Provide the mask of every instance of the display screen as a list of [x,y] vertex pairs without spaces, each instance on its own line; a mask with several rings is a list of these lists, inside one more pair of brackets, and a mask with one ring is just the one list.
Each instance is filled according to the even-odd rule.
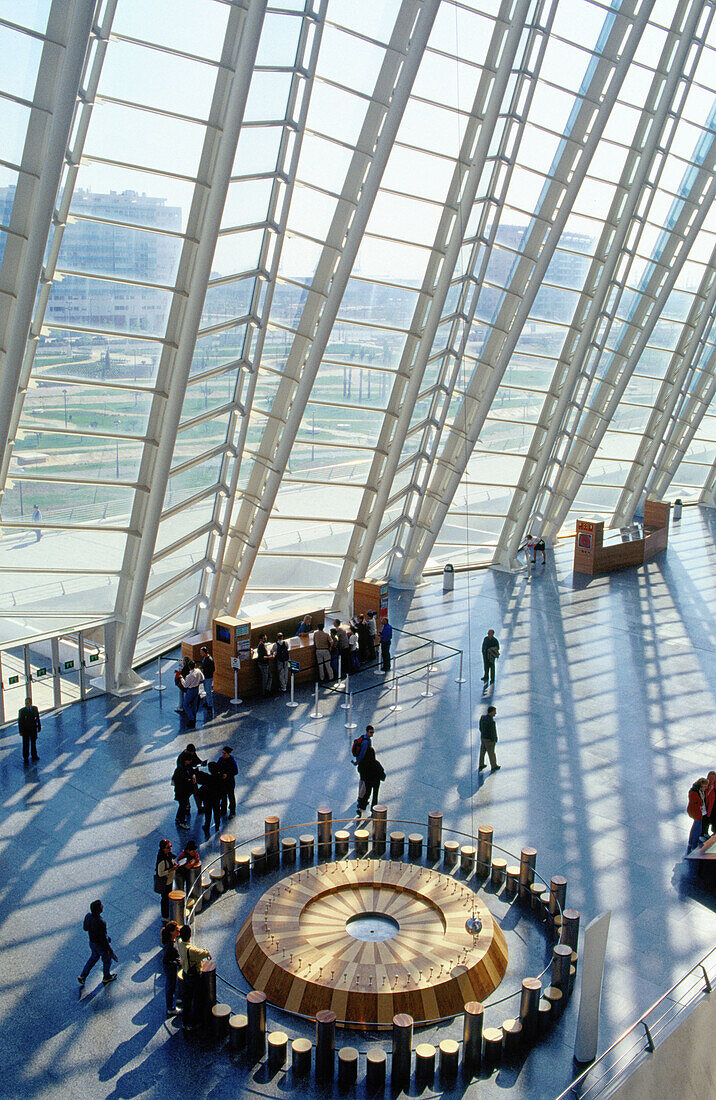
[[583,550],[591,550],[592,544],[592,534],[587,532],[580,532],[578,536],[578,547]]
[[227,644],[231,644],[231,632],[229,627],[215,623],[215,628],[216,640]]

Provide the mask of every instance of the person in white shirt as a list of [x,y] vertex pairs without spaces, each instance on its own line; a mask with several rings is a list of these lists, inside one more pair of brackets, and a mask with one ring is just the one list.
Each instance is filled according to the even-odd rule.
[[188,672],[181,682],[184,689],[184,710],[186,717],[188,728],[195,728],[196,722],[196,718],[199,702],[199,686],[203,682],[204,678],[203,674],[193,661],[189,661],[190,668]]

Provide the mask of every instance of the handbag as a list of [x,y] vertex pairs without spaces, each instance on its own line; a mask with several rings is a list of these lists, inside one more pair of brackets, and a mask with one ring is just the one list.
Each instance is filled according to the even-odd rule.
[[155,871],[154,878],[154,892],[158,894],[162,894],[166,887],[166,883],[165,876],[159,874]]

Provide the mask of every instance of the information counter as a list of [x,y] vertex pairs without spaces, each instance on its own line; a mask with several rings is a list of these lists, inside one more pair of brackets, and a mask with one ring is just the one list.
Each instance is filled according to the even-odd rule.
[[[317,675],[313,629],[308,634],[296,635],[296,629],[310,617],[312,628],[325,622],[325,609],[317,609],[303,614],[294,612],[279,619],[240,620],[226,615],[214,620],[212,634],[213,642],[212,646],[215,663],[214,692],[232,698],[236,689],[240,698],[260,694],[260,675],[255,655],[256,648],[263,634],[267,634],[267,645],[271,650],[280,632],[289,646],[289,659],[299,665],[299,671],[294,673],[295,683],[313,682]],[[278,684],[275,657],[269,658],[273,681],[272,691],[276,690]]]
[[667,547],[670,510],[668,503],[647,500],[644,506],[644,524],[634,524],[629,527],[604,531],[604,521],[578,519],[576,527],[573,571],[577,573],[592,575],[607,573],[631,566],[642,564]]

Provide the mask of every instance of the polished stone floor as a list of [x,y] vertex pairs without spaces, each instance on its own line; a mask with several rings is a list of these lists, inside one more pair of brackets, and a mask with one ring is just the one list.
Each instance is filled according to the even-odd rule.
[[[400,682],[400,712],[389,711],[393,692],[367,671],[354,686],[372,687],[355,698],[355,720],[376,724],[376,749],[388,775],[382,793],[392,818],[424,821],[429,810],[442,809],[446,825],[469,832],[480,823],[493,824],[496,842],[516,853],[527,842],[538,848],[538,870],[567,875],[570,901],[585,922],[608,908],[612,914],[599,1046],[603,1048],[715,943],[715,900],[685,869],[686,795],[695,778],[716,764],[714,740],[716,512],[690,508],[673,528],[669,552],[642,569],[594,579],[571,577],[571,542],[530,575],[510,576],[490,571],[457,575],[454,593],[444,594],[438,579],[390,599],[394,625],[463,650],[467,683],[457,686],[458,657],[439,661],[426,699],[424,672]],[[152,893],[153,860],[160,836],[178,842],[170,782],[175,755],[191,739],[208,756],[231,742],[239,765],[238,812],[230,827],[242,841],[262,832],[264,815],[277,812],[283,823],[312,821],[317,805],[331,805],[335,818],[352,815],[356,784],[339,696],[321,701],[322,720],[309,718],[313,698],[303,691],[298,709],[288,711],[282,698],[224,711],[189,734],[174,711],[175,691],[117,700],[104,697],[67,708],[43,721],[38,765],[23,769],[18,735],[11,726],[0,731],[0,780],[4,825],[0,846],[0,1015],[3,1051],[0,1096],[34,1100],[261,1096],[306,1095],[306,1085],[294,1088],[289,1070],[274,1075],[231,1059],[204,1040],[186,1041],[164,1017],[156,896]],[[450,1093],[494,1098],[509,1087],[515,1097],[553,1098],[573,1077],[572,1050],[578,1004],[575,997],[557,1030],[520,1064]],[[500,773],[477,772],[470,734],[485,706],[479,656],[481,637],[493,626],[503,647],[492,700],[498,708]],[[94,897],[102,897],[119,962],[117,983],[104,989],[98,965],[81,995],[76,980],[88,951],[81,919]],[[231,951],[245,899],[234,893],[218,900],[198,917],[199,937],[210,945],[222,973],[242,988]],[[537,968],[545,949],[527,921],[500,899],[490,903],[506,927],[517,967]],[[405,633],[397,635],[398,667],[408,674],[430,649],[407,653],[420,643]],[[192,824],[206,862],[219,847]],[[221,984],[218,996],[240,1008],[240,994]],[[297,1034],[291,1018],[270,1015],[270,1023]],[[356,1095],[365,1095],[362,1066]],[[432,1035],[456,1034],[453,1024]]]

